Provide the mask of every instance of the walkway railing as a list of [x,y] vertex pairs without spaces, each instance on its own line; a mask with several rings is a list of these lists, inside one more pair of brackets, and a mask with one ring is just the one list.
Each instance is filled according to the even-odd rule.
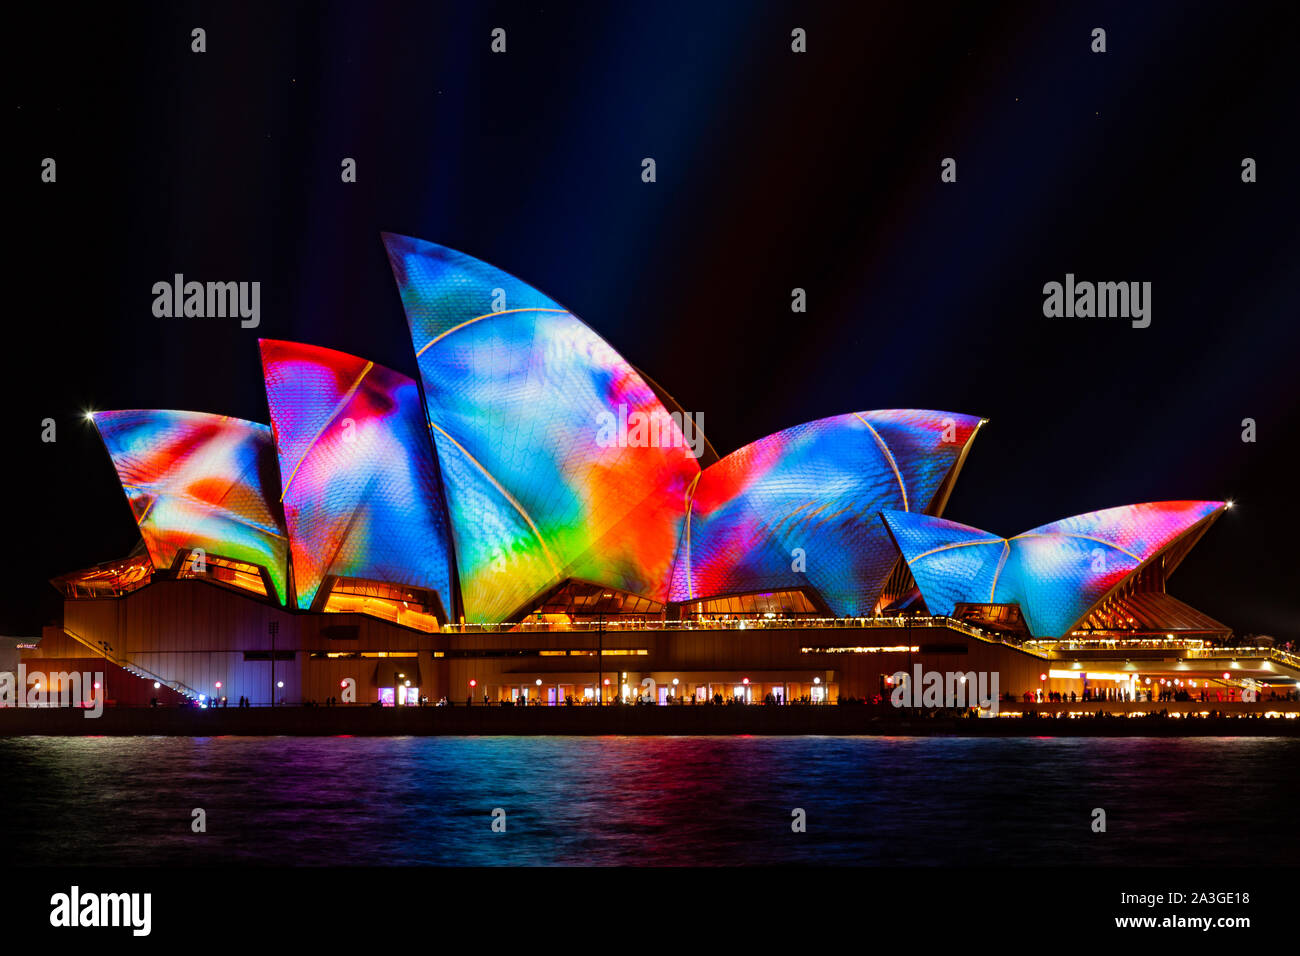
[[127,659],[116,656],[103,646],[98,645],[63,625],[62,630],[67,635],[117,666],[142,679],[153,681],[174,691],[192,700],[197,700],[201,697],[199,693],[180,681],[169,680],[135,664]]
[[881,617],[774,617],[749,618],[701,618],[677,620],[646,619],[640,620],[608,619],[601,625],[594,622],[523,621],[515,623],[450,624],[442,628],[442,632],[467,635],[512,632],[535,633],[562,632],[594,632],[601,629],[606,633],[641,631],[750,630],[766,629],[903,628],[948,628],[992,640],[998,640],[997,636],[963,621],[943,616]]
[[[646,631],[679,631],[793,629],[945,628],[982,641],[1012,647],[1044,660],[1087,651],[1108,655],[1138,650],[1169,652],[1186,658],[1217,659],[1239,656],[1264,657],[1300,669],[1300,656],[1275,647],[1234,645],[1211,645],[1199,637],[1182,642],[1156,639],[1100,641],[1093,642],[1038,640],[1019,641],[1002,634],[982,629],[966,621],[944,616],[798,617],[773,617],[751,618],[698,618],[679,620],[606,620],[603,625],[604,633],[612,634]],[[517,623],[455,624],[444,626],[443,633],[467,635],[503,633],[571,633],[594,632],[603,628],[595,622],[522,621]]]
[[1264,658],[1282,663],[1300,670],[1300,656],[1277,647],[1225,645],[1218,647],[1189,648],[1184,652],[1184,656],[1197,659],[1214,658],[1222,659],[1243,657],[1248,658]]
[[1068,641],[1031,641],[1026,649],[1049,651],[1049,656],[1059,659],[1081,654],[1110,657],[1121,653],[1153,651],[1163,656],[1175,655],[1180,658],[1203,660],[1225,660],[1239,658],[1262,658],[1279,662],[1300,670],[1300,656],[1277,647],[1261,645],[1211,645],[1199,638],[1185,643],[1165,640],[1103,641],[1090,642]]

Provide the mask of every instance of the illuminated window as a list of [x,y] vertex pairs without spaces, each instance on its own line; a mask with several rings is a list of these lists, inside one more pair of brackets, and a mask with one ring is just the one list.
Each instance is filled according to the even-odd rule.
[[686,603],[682,605],[684,613],[689,616],[702,616],[706,617],[726,615],[739,616],[755,616],[795,617],[820,613],[805,593],[799,590],[780,590],[768,592],[714,598]]
[[358,579],[336,578],[332,583],[324,608],[326,613],[360,613],[429,633],[439,632],[441,610],[436,593],[427,590]]
[[913,646],[898,645],[894,646],[878,646],[830,647],[800,647],[800,654],[824,654],[847,653],[861,654],[874,653],[917,653],[921,651],[921,646]]
[[152,577],[153,565],[146,553],[120,561],[110,562],[54,579],[52,583],[70,599],[83,599],[103,597],[116,597],[130,592],[149,583]]
[[[177,574],[180,579],[200,578],[213,581],[264,596],[267,593],[261,570],[258,566],[225,558],[217,555],[207,554],[201,564],[190,558],[183,560]],[[196,563],[204,570],[195,570]]]

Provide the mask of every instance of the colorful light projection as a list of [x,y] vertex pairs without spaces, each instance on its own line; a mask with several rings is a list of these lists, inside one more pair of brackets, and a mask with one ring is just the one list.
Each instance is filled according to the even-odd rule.
[[950,615],[956,603],[1019,603],[1031,633],[1038,637],[1062,637],[1114,588],[1188,534],[1203,531],[1227,506],[1223,501],[1165,501],[1118,507],[1084,514],[1054,522],[1006,539],[963,525],[933,517],[885,510],[881,516],[899,547],[931,613]]
[[110,455],[155,568],[169,569],[180,552],[193,549],[266,568],[281,604],[285,603],[288,547],[279,496],[279,482],[272,431],[266,426],[226,416],[184,411],[127,410],[90,414]]
[[560,305],[503,271],[449,249],[415,239],[383,235],[409,323],[452,522],[465,617],[471,621],[505,621],[557,583],[572,577],[661,601],[666,599],[689,487],[700,471],[681,429],[641,377],[612,347]]
[[898,554],[875,514],[884,507],[922,512],[942,507],[943,490],[950,484],[982,420],[971,416],[924,410],[885,410],[845,414],[807,423],[767,436],[724,457],[703,471],[690,502],[688,526],[675,567],[670,600],[684,602],[724,595],[812,586],[836,615],[871,614]]
[[453,610],[448,528],[438,475],[415,381],[390,369],[336,350],[283,341],[261,340],[261,353],[269,407],[283,484],[283,501],[290,536],[298,606],[311,608],[326,576],[366,579],[435,590],[447,615]]

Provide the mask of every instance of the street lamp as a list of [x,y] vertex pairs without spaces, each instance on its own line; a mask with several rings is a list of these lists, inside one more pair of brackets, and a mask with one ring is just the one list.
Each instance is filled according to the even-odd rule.
[[268,630],[270,638],[271,649],[270,658],[270,672],[272,685],[271,692],[271,706],[275,707],[275,640],[279,627],[278,621],[272,621],[268,623]]
[[604,616],[602,609],[597,615],[598,653],[597,652],[598,675],[597,698],[597,706],[603,705],[603,692],[601,688],[609,683],[607,679],[603,679],[603,650]]

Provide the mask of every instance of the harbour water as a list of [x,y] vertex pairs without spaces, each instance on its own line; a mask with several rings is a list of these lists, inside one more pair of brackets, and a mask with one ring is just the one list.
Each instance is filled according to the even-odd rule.
[[[1230,865],[1257,862],[1300,863],[1300,828],[1281,825],[1300,803],[1300,740],[1292,738],[624,737],[328,737],[92,738],[19,737],[0,739],[0,861],[7,865],[628,865],[826,864],[831,865]],[[192,832],[195,809],[204,810],[206,833]],[[1106,832],[1093,831],[1095,808],[1105,810]],[[804,812],[806,832],[793,829],[796,809]],[[494,810],[504,813],[504,832],[493,831]]]

